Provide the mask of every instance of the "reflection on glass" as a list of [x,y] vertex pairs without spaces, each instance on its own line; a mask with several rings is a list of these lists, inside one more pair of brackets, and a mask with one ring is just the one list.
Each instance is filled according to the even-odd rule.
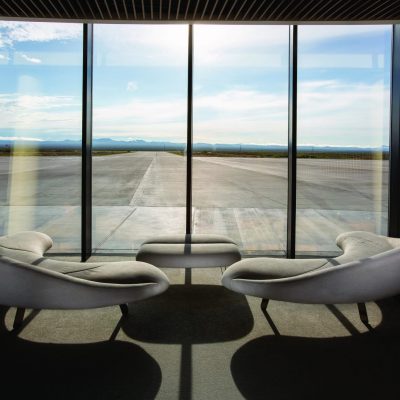
[[193,232],[226,234],[238,242],[242,251],[248,254],[282,254],[286,249],[287,166],[288,26],[195,26],[194,33],[194,148],[193,171]]
[[186,164],[184,156],[186,137],[187,50],[188,26],[126,25],[96,25],[94,31],[94,107],[93,208],[93,244],[95,251],[108,252],[137,250],[140,244],[149,237],[165,233],[185,233]]
[[335,246],[335,238],[341,231],[364,230],[387,235],[389,116],[391,26],[301,26],[299,30],[298,148],[297,237],[297,253],[332,254],[340,250]]
[[82,31],[82,26],[77,24],[32,23],[27,22],[0,22],[0,236],[26,230],[35,230],[47,233],[54,239],[53,251],[80,252],[81,157]]

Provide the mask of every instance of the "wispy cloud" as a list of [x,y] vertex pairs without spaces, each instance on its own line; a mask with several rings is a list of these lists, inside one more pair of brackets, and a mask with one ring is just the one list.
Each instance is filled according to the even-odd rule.
[[0,136],[0,141],[29,141],[40,142],[44,140],[42,139],[29,137],[13,136]]
[[138,89],[138,85],[137,82],[133,81],[129,81],[127,84],[126,90],[129,92],[132,92],[137,90]]
[[25,54],[21,54],[21,58],[22,58],[27,61],[34,64],[39,64],[43,61],[41,59],[33,57],[31,57]]
[[0,21],[0,47],[10,46],[17,42],[47,42],[57,40],[65,40],[77,38],[82,34],[82,24],[56,23],[44,23],[28,22]]
[[79,100],[73,97],[67,96],[38,96],[11,94],[0,94],[0,108],[1,132],[5,133],[1,136],[23,136],[36,137],[37,139],[50,138],[50,137],[61,140],[73,136],[79,138],[81,129],[81,106]]
[[[299,86],[298,109],[298,136],[299,144],[377,146],[388,143],[389,121],[389,92],[379,80],[373,84],[360,84],[344,82],[339,80],[302,81]],[[213,95],[197,95],[194,100],[194,142],[228,143],[287,144],[287,93],[269,93],[243,88],[231,90],[221,91]],[[164,99],[154,99],[136,98],[131,101],[94,108],[94,133],[96,137],[131,138],[150,140],[165,140],[181,142],[186,141],[186,98]],[[38,96],[3,94],[0,98],[0,119],[2,123],[2,131],[7,137],[16,136],[44,138],[51,137],[61,139],[72,137],[78,138],[81,130],[81,118],[80,101],[74,97],[64,96]]]

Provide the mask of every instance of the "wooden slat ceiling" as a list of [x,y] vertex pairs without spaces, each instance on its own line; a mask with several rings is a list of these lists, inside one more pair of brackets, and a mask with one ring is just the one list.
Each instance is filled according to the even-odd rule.
[[400,0],[0,0],[0,18],[5,19],[53,20],[98,21],[171,22],[231,22],[235,23],[246,22],[254,23],[261,22],[275,23],[282,22],[338,22],[357,22],[396,21],[400,20]]

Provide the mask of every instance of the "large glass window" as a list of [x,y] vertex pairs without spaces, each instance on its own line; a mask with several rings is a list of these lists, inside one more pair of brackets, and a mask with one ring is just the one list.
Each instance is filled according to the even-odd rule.
[[335,244],[335,238],[341,231],[364,230],[387,235],[389,119],[391,51],[391,26],[300,26],[299,31],[298,142],[297,253],[332,253],[338,250]]
[[0,235],[9,234],[25,230],[37,230],[49,234],[54,240],[53,252],[80,252],[81,155],[81,104],[82,82],[82,24],[65,24],[18,22],[0,22]]
[[185,153],[186,143],[187,78],[187,56],[188,26],[126,25],[96,25],[94,31],[94,86],[93,195],[93,247],[96,252],[135,251],[146,238],[164,233],[185,233],[186,169]]
[[283,254],[286,249],[287,165],[288,26],[209,26],[195,26],[194,33],[194,142],[193,175],[193,228],[195,233],[215,233],[228,235],[238,243],[245,254]]

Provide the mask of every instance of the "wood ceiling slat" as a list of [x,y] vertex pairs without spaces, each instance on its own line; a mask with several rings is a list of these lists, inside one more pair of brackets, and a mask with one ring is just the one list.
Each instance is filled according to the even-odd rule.
[[150,10],[151,20],[155,19],[154,18],[153,11],[153,2],[154,1],[150,0]]
[[[307,19],[311,19],[311,15],[316,15],[314,14],[316,13],[312,14],[316,9],[318,13],[318,7],[322,4],[324,4],[326,0],[319,0],[310,8],[309,7],[308,11],[306,7],[302,8],[304,9],[299,9],[301,10],[299,14],[299,19],[302,18]],[[301,16],[301,11],[305,11],[306,12],[302,15]]]
[[209,0],[207,0],[205,3],[205,5],[202,12],[200,19],[203,20],[204,16],[208,6],[209,2]]
[[128,21],[129,17],[128,12],[127,5],[125,0],[122,0],[122,2],[125,14],[125,17]]
[[84,18],[86,14],[84,9],[83,8],[83,7],[80,1],[78,1],[77,4],[80,10],[82,17],[83,18]]
[[342,0],[342,4],[338,6],[338,5],[335,1],[325,3],[325,6],[323,6],[314,14],[316,19],[317,18],[319,19],[317,20],[322,20],[328,16],[328,18],[331,18],[332,12],[333,11],[337,11],[346,6],[345,5],[345,4],[354,2],[354,0],[348,0],[347,2]]
[[69,20],[71,17],[69,13],[64,6],[63,2],[59,0],[57,0],[58,3],[62,9],[63,12],[64,10],[64,16],[65,14],[68,18]]
[[210,21],[213,15],[217,5],[219,1],[220,0],[215,0],[214,5],[211,11],[209,18]]
[[376,2],[369,5],[369,7],[364,7],[361,12],[357,12],[359,11],[356,9],[352,11],[354,12],[350,12],[350,18],[357,18],[362,16],[365,17],[371,16],[378,13],[383,9],[387,9],[388,4],[391,8],[392,6],[392,2],[391,0],[388,0],[384,1],[379,1],[376,5]]
[[197,0],[195,6],[193,14],[192,19],[195,20],[198,7],[199,3],[199,0]]
[[191,0],[188,0],[187,3],[186,9],[184,17],[185,21],[187,18],[188,12]]
[[242,19],[242,21],[246,20],[247,17],[250,12],[256,3],[254,0],[249,6],[246,11]]
[[[20,11],[19,16],[22,16],[22,14],[26,16],[27,17],[30,15],[26,13],[26,11],[21,8],[20,5],[13,0],[11,0],[12,4]],[[17,12],[18,14],[18,11]]]
[[[36,18],[38,14],[32,10],[32,8],[23,0],[21,0],[21,2],[24,6],[29,12],[32,15]],[[31,2],[31,4],[44,18],[44,16],[41,10],[36,6],[35,2]]]
[[276,15],[279,13],[281,9],[286,7],[288,2],[290,2],[287,0],[282,0],[275,5],[277,6],[272,7],[271,11],[269,14],[269,18],[270,20],[274,20],[276,19]]
[[289,0],[286,5],[280,12],[275,19],[277,21],[281,21],[283,15],[285,15],[285,13],[293,4],[296,0]]
[[52,18],[54,17],[52,13],[47,6],[42,0],[39,0],[39,2],[47,12],[50,17]]
[[71,0],[67,0],[69,6],[72,10],[76,18],[78,19],[80,18],[75,8],[71,2]]
[[336,21],[338,18],[342,18],[341,15],[346,15],[346,18],[350,19],[349,17],[351,10],[360,5],[362,5],[364,9],[364,7],[369,3],[365,4],[365,0],[354,0],[352,1],[346,1],[344,5],[345,6],[341,8],[339,12],[334,12],[332,18],[335,18]]
[[235,22],[237,19],[244,7],[247,3],[248,0],[244,0],[242,3],[242,4],[239,8],[233,19]]
[[6,9],[5,4],[0,4],[0,10],[3,14],[4,13],[5,16],[12,16],[12,11],[10,14],[10,11],[7,11],[7,7]]
[[[321,6],[315,10],[315,13],[311,15],[311,18],[316,19],[314,20],[323,21],[326,17],[328,11],[333,9],[338,8],[337,2],[334,0],[328,0],[324,2],[323,2]],[[354,0],[349,0],[352,1]]]
[[219,14],[218,15],[217,19],[220,20],[221,20],[221,16],[227,4],[227,1],[229,0],[225,0]]
[[116,4],[116,0],[113,0],[114,7],[116,11],[117,16],[119,20],[121,19],[117,3]]
[[104,16],[98,2],[98,0],[95,0],[95,4],[96,4],[98,10],[102,20],[103,18],[104,20]]
[[144,0],[141,0],[142,10],[142,12],[143,20],[147,19],[146,18],[145,13]]
[[302,10],[306,3],[308,4],[308,0],[297,0],[295,3],[295,4],[292,9],[290,9],[287,16],[285,17],[289,20],[298,20],[298,10]]
[[171,0],[169,0],[168,10],[168,14],[167,19],[170,20],[171,10]]
[[276,2],[278,0],[271,0],[270,2],[263,13],[262,13],[258,19],[258,20],[262,20],[266,14]]
[[104,3],[108,14],[110,19],[112,19],[112,15],[110,11],[110,9],[108,5],[108,1],[107,0],[103,0]]
[[266,2],[266,0],[263,0],[260,4],[259,6],[254,13],[250,19],[252,21],[254,20],[259,11],[264,5]]
[[[396,19],[400,19],[400,4],[396,6],[392,8],[393,7],[388,7],[385,12],[382,12],[376,16],[376,19],[386,19],[391,18]],[[392,17],[395,16],[395,18]]]
[[234,1],[225,18],[225,20],[228,20],[235,6],[236,6],[237,0],[234,0]]
[[94,19],[96,19],[97,18],[90,4],[90,1],[92,0],[86,0],[85,4],[86,4],[90,11]]
[[136,8],[135,1],[136,0],[132,0],[132,7],[134,19],[137,20]]
[[[354,2],[354,0],[344,0],[341,5],[338,6],[337,3],[333,2],[332,7],[328,8],[322,15],[321,17],[324,18],[334,19],[335,17],[338,13],[349,5],[353,4]],[[330,14],[326,14],[329,12],[330,12]]]
[[61,19],[62,17],[62,16],[59,10],[55,5],[53,1],[50,1],[49,3],[58,15]]

